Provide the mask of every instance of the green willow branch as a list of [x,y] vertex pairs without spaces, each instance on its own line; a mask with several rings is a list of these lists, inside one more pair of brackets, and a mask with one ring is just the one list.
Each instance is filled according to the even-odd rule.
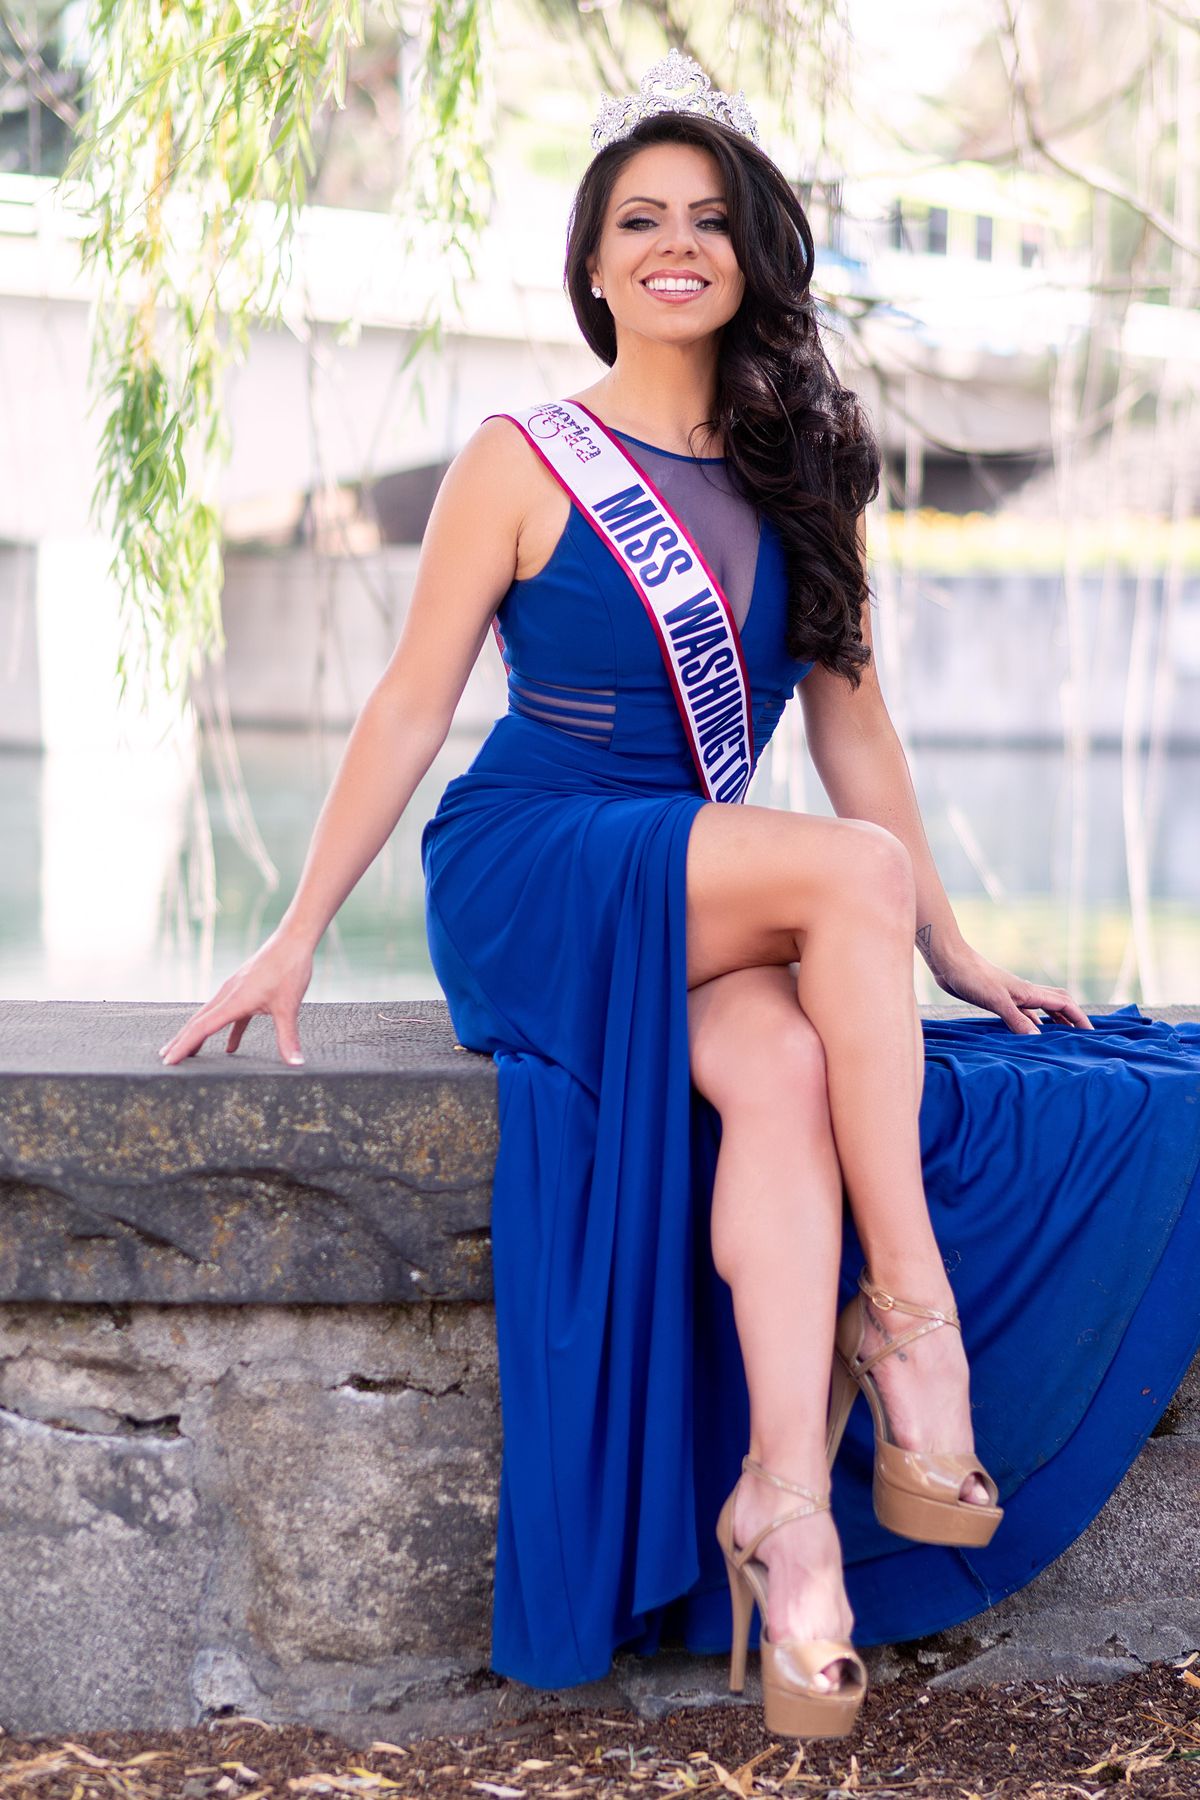
[[80,247],[96,287],[91,370],[94,404],[104,408],[92,516],[110,535],[124,630],[117,674],[123,692],[134,664],[178,690],[205,657],[221,647],[221,539],[215,487],[230,450],[221,399],[224,373],[246,353],[250,322],[272,318],[286,273],[287,253],[313,169],[312,120],[322,104],[343,102],[349,53],[362,36],[361,0],[282,0],[254,5],[222,0],[92,0],[88,103],[67,175],[88,229]]
[[[185,694],[189,675],[223,645],[220,605],[222,563],[217,484],[229,453],[222,378],[247,351],[250,324],[277,319],[293,236],[315,169],[312,131],[321,108],[344,106],[350,54],[364,40],[362,0],[92,0],[88,101],[67,175],[86,225],[81,254],[96,286],[91,379],[96,402],[104,409],[92,513],[115,544],[111,570],[121,601],[123,633],[117,673],[123,693],[134,666]],[[491,206],[490,0],[421,0],[408,35],[417,52],[412,108],[415,133],[397,209],[407,231],[424,240],[420,264],[437,276],[405,361],[441,339],[444,314],[459,305],[459,280],[474,273],[474,254]]]

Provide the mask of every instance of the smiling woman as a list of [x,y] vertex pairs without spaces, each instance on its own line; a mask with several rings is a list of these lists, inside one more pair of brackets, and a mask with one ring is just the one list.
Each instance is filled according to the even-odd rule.
[[[802,207],[778,168],[738,133],[701,116],[671,114],[647,119],[596,158],[581,182],[570,217],[565,280],[578,321],[590,347],[610,366],[616,363],[620,338],[620,423],[651,442],[662,429],[660,387],[664,354],[674,365],[670,449],[700,455],[724,452],[733,484],[779,533],[788,575],[787,649],[798,661],[817,657],[855,684],[869,657],[858,620],[867,592],[856,527],[863,509],[878,490],[879,456],[873,432],[855,396],[838,381],[821,344],[810,283],[815,260],[811,229]],[[612,377],[592,391],[612,407]]]
[[[684,104],[669,57],[665,95],[644,86],[585,172],[572,214],[566,269],[576,319],[608,370],[585,392],[485,420],[448,471],[430,519],[404,633],[352,736],[280,930],[163,1049],[176,1062],[226,1024],[232,1051],[254,1011],[273,1013],[283,1055],[299,1058],[297,1016],[316,940],[395,825],[437,750],[488,630],[502,643],[510,700],[467,770],[447,785],[421,838],[430,952],[460,1043],[496,1060],[501,1124],[490,1218],[504,1434],[491,1650],[495,1669],[537,1686],[560,1687],[603,1676],[617,1647],[729,1649],[731,1685],[741,1687],[757,1614],[767,1729],[809,1736],[848,1731],[866,1688],[857,1642],[924,1635],[1026,1582],[1092,1518],[1169,1399],[1200,1334],[1191,1290],[1158,1277],[1186,1267],[1200,1216],[1197,1044],[1154,1021],[1089,1017],[1070,994],[994,966],[964,941],[937,873],[872,658],[862,511],[878,487],[879,452],[863,412],[824,357],[811,298],[813,238],[794,192],[721,94]],[[798,688],[811,753],[837,818],[744,805],[748,777]],[[922,1028],[912,990],[914,938],[945,989],[1000,1016]]]

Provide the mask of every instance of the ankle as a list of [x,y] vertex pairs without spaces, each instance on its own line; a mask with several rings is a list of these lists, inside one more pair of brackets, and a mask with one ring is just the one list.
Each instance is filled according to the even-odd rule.
[[[743,1465],[741,1480],[745,1487],[762,1496],[772,1496],[780,1502],[797,1488],[823,1498],[829,1495],[830,1481],[823,1440],[798,1444],[793,1439],[784,1444],[759,1443],[753,1437]],[[796,1501],[803,1496],[794,1494]]]
[[944,1311],[954,1310],[955,1298],[944,1266],[940,1260],[915,1262],[898,1258],[873,1260],[865,1265],[862,1274],[865,1281],[891,1298],[896,1311],[905,1311],[904,1300],[919,1306]]

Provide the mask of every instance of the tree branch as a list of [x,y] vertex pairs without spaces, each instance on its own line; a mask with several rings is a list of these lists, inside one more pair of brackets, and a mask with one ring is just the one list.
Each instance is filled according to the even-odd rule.
[[1021,46],[1018,40],[1019,11],[1010,0],[1000,0],[1004,21],[1004,36],[1012,53],[1009,62],[1010,87],[1024,126],[1029,146],[1061,173],[1097,192],[1106,194],[1127,207],[1165,240],[1192,257],[1200,260],[1200,242],[1184,237],[1164,213],[1143,201],[1136,192],[1109,172],[1097,168],[1074,164],[1055,150],[1040,124],[1022,72]]

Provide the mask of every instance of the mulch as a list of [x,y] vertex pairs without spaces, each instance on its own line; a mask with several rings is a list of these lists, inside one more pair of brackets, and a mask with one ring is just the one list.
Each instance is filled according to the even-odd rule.
[[20,1740],[0,1735],[0,1800],[210,1800],[289,1800],[290,1796],[363,1795],[403,1800],[612,1800],[629,1795],[812,1796],[816,1800],[889,1800],[1061,1800],[1126,1792],[1151,1800],[1200,1795],[1200,1674],[1200,1656],[1178,1665],[1158,1665],[1114,1683],[1082,1686],[1062,1680],[961,1691],[930,1689],[910,1676],[873,1687],[853,1734],[841,1740],[798,1742],[767,1737],[757,1705],[724,1705],[680,1710],[652,1723],[617,1711],[547,1709],[476,1732],[354,1750],[334,1735],[295,1725],[271,1726],[246,1718],[224,1718],[176,1732],[92,1732],[65,1739]]

